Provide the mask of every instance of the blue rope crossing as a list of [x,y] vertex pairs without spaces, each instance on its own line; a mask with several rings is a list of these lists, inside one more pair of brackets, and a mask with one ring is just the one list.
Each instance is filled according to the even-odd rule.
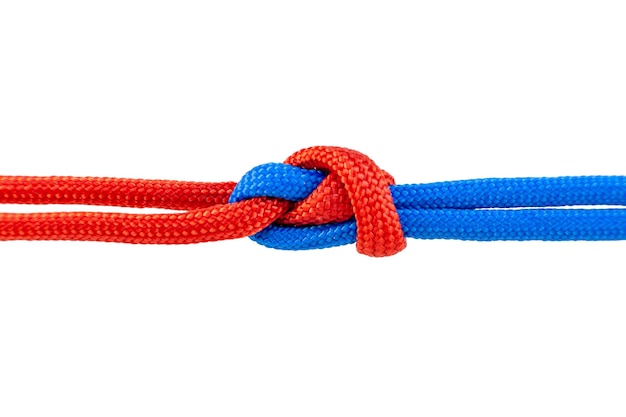
[[[581,176],[575,177],[532,178],[497,178],[440,182],[427,184],[393,185],[389,187],[400,218],[405,236],[418,239],[453,239],[483,241],[512,240],[516,241],[535,240],[555,241],[578,240],[626,240],[626,208],[565,208],[569,206],[626,206],[626,176]],[[272,197],[298,202],[314,191],[327,174],[319,171],[299,168],[288,164],[271,163],[259,166],[248,172],[237,185],[230,198],[231,203],[254,197]],[[344,222],[313,226],[296,227],[272,225],[251,237],[254,241],[271,248],[292,250],[319,249],[354,243],[356,239],[356,224],[354,220]]]

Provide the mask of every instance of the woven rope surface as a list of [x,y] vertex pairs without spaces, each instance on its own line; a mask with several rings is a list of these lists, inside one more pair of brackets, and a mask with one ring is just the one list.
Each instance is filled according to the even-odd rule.
[[[0,176],[0,204],[68,204],[169,209],[179,212],[164,214],[136,214],[95,212],[0,213],[0,240],[90,240],[135,243],[192,243],[237,238],[247,236],[266,246],[283,249],[307,249],[328,247],[357,242],[357,251],[372,256],[389,256],[405,248],[405,237],[432,239],[438,238],[475,240],[626,240],[626,208],[592,208],[599,205],[626,206],[626,176],[597,176],[541,178],[498,178],[405,185],[395,185],[392,177],[366,156],[356,151],[337,147],[313,147],[295,153],[283,163],[263,164],[249,171],[239,183],[227,182],[218,183],[102,178]],[[566,206],[590,206],[589,209],[571,209]]]

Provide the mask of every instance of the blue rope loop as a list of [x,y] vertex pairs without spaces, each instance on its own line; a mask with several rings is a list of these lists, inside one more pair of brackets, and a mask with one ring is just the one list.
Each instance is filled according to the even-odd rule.
[[[567,206],[626,206],[626,176],[571,176],[567,177],[515,178],[494,178],[405,185],[391,185],[390,189],[406,237],[421,239],[452,239],[482,241],[519,241],[534,240],[555,241],[578,240],[596,241],[603,240],[626,240],[626,208],[567,208]],[[327,175],[322,172],[279,163],[271,163],[258,166],[245,174],[230,196],[230,203],[256,197],[270,197],[299,202],[312,193]],[[356,242],[356,224],[354,220],[314,226],[293,226],[272,225],[251,237],[256,242],[271,248],[291,250],[318,249],[350,244]]]

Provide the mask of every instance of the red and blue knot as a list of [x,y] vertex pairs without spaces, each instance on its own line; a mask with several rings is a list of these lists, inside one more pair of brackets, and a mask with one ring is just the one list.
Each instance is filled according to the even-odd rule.
[[355,243],[360,253],[377,257],[393,255],[404,249],[407,237],[422,239],[454,239],[484,241],[511,240],[626,240],[626,194],[626,176],[597,176],[518,178],[492,178],[420,184],[396,185],[392,177],[361,152],[339,147],[319,146],[298,151],[282,163],[263,164],[246,173],[239,182],[206,182],[80,177],[0,176],[0,204],[69,204],[168,209],[171,213],[62,212],[20,213],[0,213],[0,240],[79,240],[150,244],[185,244],[247,237],[272,248],[293,250],[323,248]]

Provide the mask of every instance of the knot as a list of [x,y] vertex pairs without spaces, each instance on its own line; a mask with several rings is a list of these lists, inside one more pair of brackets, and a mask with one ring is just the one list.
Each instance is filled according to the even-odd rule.
[[[325,247],[348,243],[356,232],[357,251],[370,256],[380,257],[393,255],[406,247],[403,231],[389,188],[394,182],[393,177],[381,169],[368,156],[356,151],[338,147],[312,147],[297,152],[287,159],[284,164],[264,164],[248,172],[238,184],[230,198],[231,203],[254,197],[268,197],[284,199],[293,202],[290,210],[277,220],[276,225],[262,231],[257,238],[263,243],[280,240],[282,248]],[[310,236],[319,236],[320,242],[317,247]],[[292,232],[304,229],[311,233],[297,235]],[[302,241],[285,244],[288,239],[298,239]],[[281,236],[267,236],[281,232]]]

